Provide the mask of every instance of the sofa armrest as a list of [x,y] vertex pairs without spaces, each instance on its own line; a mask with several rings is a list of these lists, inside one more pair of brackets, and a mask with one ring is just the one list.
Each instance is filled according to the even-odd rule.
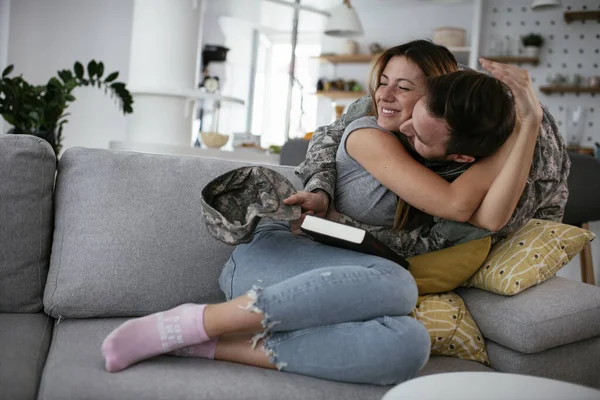
[[591,338],[600,336],[600,288],[561,277],[554,277],[513,297],[502,296],[474,288],[462,288],[455,290],[463,299],[478,325],[484,337],[519,352],[529,354]]

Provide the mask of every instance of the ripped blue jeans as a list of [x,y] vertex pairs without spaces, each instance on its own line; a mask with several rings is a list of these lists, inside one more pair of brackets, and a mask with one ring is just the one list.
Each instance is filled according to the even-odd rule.
[[430,348],[429,334],[421,323],[408,316],[416,304],[418,294],[415,281],[408,271],[394,263],[385,259],[318,243],[305,236],[292,234],[287,223],[269,222],[257,227],[252,242],[237,246],[225,266],[218,282],[228,300],[247,293],[253,298],[247,309],[265,315],[262,323],[266,331],[255,339],[262,339],[263,349],[270,355],[272,363],[284,371],[336,381],[385,385],[397,384],[413,377],[428,360]]

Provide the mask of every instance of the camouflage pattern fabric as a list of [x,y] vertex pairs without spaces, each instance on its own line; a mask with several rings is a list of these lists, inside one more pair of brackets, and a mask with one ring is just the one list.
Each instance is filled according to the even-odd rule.
[[201,193],[202,215],[209,232],[216,239],[230,245],[251,242],[254,230],[262,217],[268,217],[272,219],[288,221],[300,218],[301,210],[299,205],[291,206],[283,204],[283,200],[296,192],[292,183],[282,175],[275,171],[261,166],[250,166],[236,169],[228,172],[214,179],[205,186]]
[[[368,225],[355,220],[349,216],[341,215],[340,222],[367,230],[401,254],[408,257],[448,247],[490,235],[494,244],[521,227],[529,220],[533,218],[558,221],[562,219],[568,195],[567,178],[570,167],[570,162],[563,139],[551,114],[542,106],[544,114],[537,141],[531,170],[522,196],[508,224],[498,232],[490,232],[467,223],[461,223],[428,216],[420,216],[420,224],[412,224],[406,229],[397,232],[387,228]],[[296,168],[295,172],[302,180],[307,191],[324,190],[329,196],[334,205],[336,179],[335,158],[338,147],[345,128],[350,122],[367,115],[372,115],[371,97],[367,95],[351,104],[346,114],[329,126],[321,127],[313,133],[305,161]],[[443,163],[425,160],[413,152],[416,159],[448,181],[452,181],[471,165],[451,162]],[[404,135],[400,134],[399,139],[404,140]]]

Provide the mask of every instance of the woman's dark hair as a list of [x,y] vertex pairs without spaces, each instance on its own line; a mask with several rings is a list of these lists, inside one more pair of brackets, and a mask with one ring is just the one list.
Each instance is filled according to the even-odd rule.
[[[378,112],[375,97],[375,93],[379,85],[382,74],[390,59],[396,56],[403,56],[410,60],[418,66],[427,78],[444,75],[459,70],[457,62],[454,56],[446,47],[435,44],[427,40],[415,40],[388,49],[377,59],[372,68],[369,75],[369,90],[373,105],[372,109],[376,117]],[[398,201],[393,229],[398,230],[404,227],[408,219],[410,207],[403,199],[399,198]]]
[[463,154],[472,156],[477,159],[489,156],[499,149],[511,134],[515,124],[515,109],[512,95],[507,86],[494,77],[474,71],[460,71],[445,75],[428,78],[426,92],[426,105],[430,113],[437,118],[444,119],[449,129],[449,137],[446,154]]

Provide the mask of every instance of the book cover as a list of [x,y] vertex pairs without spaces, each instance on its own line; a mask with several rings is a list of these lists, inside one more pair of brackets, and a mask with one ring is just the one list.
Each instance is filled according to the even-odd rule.
[[307,215],[304,220],[301,226],[301,230],[315,240],[324,244],[352,250],[385,258],[398,264],[407,269],[409,265],[408,261],[370,233],[362,229],[346,225],[315,216]]

